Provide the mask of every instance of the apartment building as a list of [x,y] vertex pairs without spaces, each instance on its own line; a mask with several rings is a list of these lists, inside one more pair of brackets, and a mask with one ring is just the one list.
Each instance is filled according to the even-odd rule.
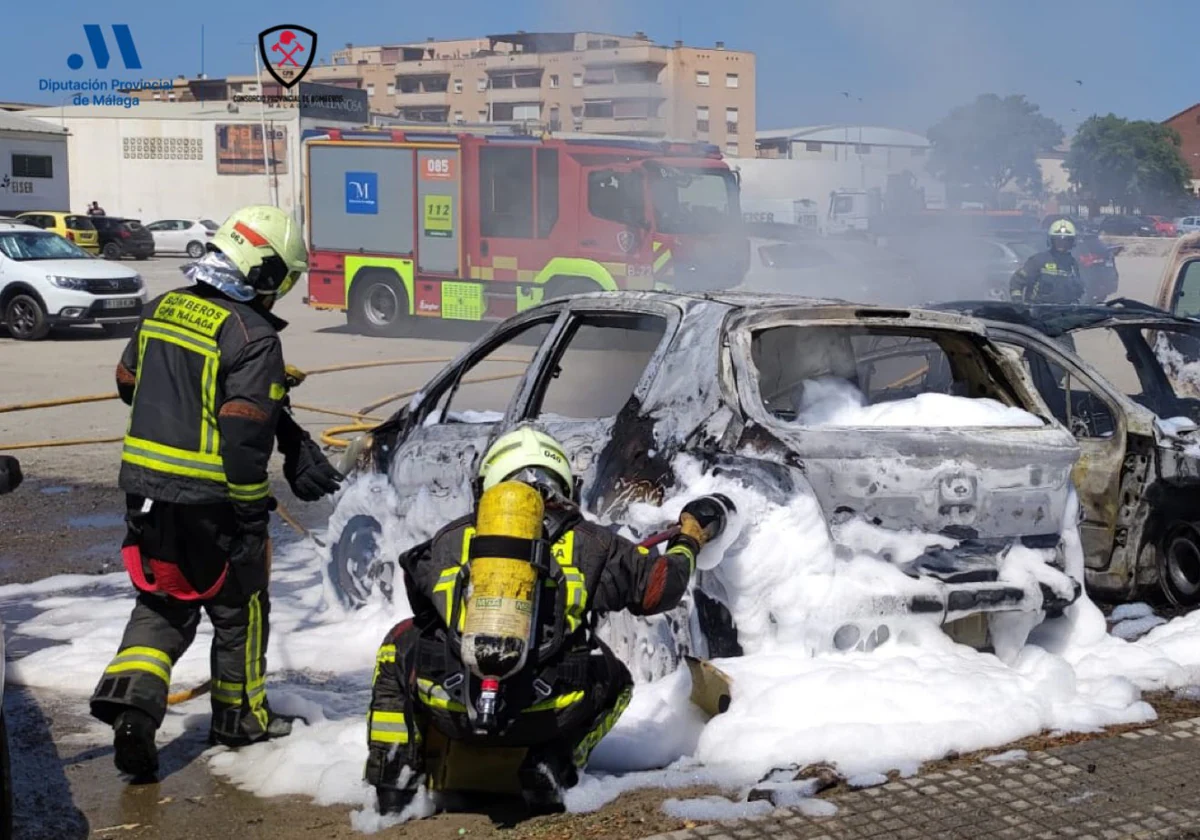
[[655,44],[643,33],[627,36],[587,32],[559,33],[519,33],[471,39],[382,46],[349,46],[332,54],[332,64],[314,66],[307,77],[315,82],[356,85],[367,90],[373,112],[397,115],[401,120],[442,124],[517,123],[541,125],[556,131],[661,137],[712,142],[729,154],[751,157],[755,154],[755,56],[749,52],[729,50],[720,41],[712,48],[689,47],[678,41],[671,48]]

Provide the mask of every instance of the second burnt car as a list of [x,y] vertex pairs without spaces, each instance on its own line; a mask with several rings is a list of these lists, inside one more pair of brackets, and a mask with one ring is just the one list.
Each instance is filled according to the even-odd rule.
[[1020,353],[1029,377],[1056,418],[1073,433],[1082,451],[1074,476],[1081,507],[1081,534],[1089,593],[1106,600],[1123,601],[1159,590],[1172,603],[1186,607],[1200,603],[1200,398],[1200,323],[1133,301],[1117,299],[1105,305],[1081,306],[1033,305],[986,302],[945,304],[939,307],[985,319],[991,339]]
[[[617,523],[636,500],[658,503],[676,486],[675,459],[683,454],[779,503],[809,492],[831,526],[859,520],[877,528],[932,534],[927,551],[896,564],[921,592],[886,592],[874,601],[879,613],[920,613],[960,638],[985,647],[989,615],[1019,611],[1054,613],[1077,598],[1080,585],[1065,572],[1060,537],[1077,449],[1068,431],[1054,421],[1013,364],[972,319],[950,314],[734,292],[702,295],[644,292],[574,296],[541,304],[500,324],[433,378],[405,407],[375,429],[358,462],[368,472],[349,488],[330,521],[330,581],[348,607],[365,603],[375,587],[390,591],[396,554],[470,509],[472,480],[488,444],[517,423],[532,421],[563,443],[581,481],[581,504],[602,522]],[[852,390],[867,412],[927,398],[1021,422],[937,423],[819,419],[804,407],[815,396]],[[693,610],[710,657],[740,652],[716,570],[699,575]],[[1017,544],[1034,550],[1046,564],[1039,585],[1020,587],[1000,573],[1001,560]],[[832,650],[854,644],[859,635],[850,630],[827,639]]]

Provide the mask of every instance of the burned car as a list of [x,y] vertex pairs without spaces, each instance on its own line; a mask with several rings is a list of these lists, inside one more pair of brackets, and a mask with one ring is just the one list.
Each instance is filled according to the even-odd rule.
[[[812,494],[829,525],[858,519],[873,527],[940,535],[928,551],[902,564],[901,570],[930,594],[911,599],[900,607],[955,629],[1005,611],[1059,611],[1081,591],[1063,570],[1060,533],[1078,449],[977,320],[951,314],[732,292],[704,294],[643,292],[581,295],[543,303],[503,322],[438,374],[399,412],[375,429],[361,460],[371,481],[385,475],[393,509],[383,514],[353,511],[349,490],[331,521],[330,580],[349,606],[362,602],[374,586],[390,586],[384,518],[435,508],[443,523],[470,510],[472,478],[488,445],[513,425],[530,420],[564,443],[580,481],[583,508],[614,527],[633,501],[659,502],[676,483],[673,462],[688,454],[713,471],[782,503],[800,493]],[[892,406],[916,396],[942,395],[1020,415],[1027,423],[928,427],[815,420],[807,410],[820,382],[855,390],[866,409]],[[694,605],[710,656],[738,654],[737,632],[719,588],[700,575]],[[1038,551],[1054,584],[1031,593],[999,575],[999,559],[1016,544]],[[505,380],[493,365],[515,358],[529,359]],[[408,532],[398,543],[430,537],[429,527]]]
[[1056,418],[1073,433],[1082,451],[1074,476],[1082,510],[1081,532],[1089,592],[1107,600],[1126,600],[1158,589],[1174,605],[1200,604],[1200,394],[1200,323],[1133,301],[1119,299],[1097,306],[1024,305],[1005,303],[952,303],[939,307],[985,319],[991,339],[1020,353],[1029,377]]

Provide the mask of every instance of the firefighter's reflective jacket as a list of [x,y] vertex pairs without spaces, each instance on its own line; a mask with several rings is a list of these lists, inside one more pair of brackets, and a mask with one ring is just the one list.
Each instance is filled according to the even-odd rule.
[[[542,594],[537,610],[538,621],[533,653],[524,671],[506,681],[506,685],[543,680],[550,686],[570,682],[566,667],[582,653],[585,666],[587,651],[601,649],[602,643],[593,636],[594,619],[603,613],[625,610],[637,615],[651,615],[673,609],[685,593],[695,565],[694,553],[686,543],[676,543],[659,557],[602,527],[580,519],[551,544],[549,567],[542,575]],[[471,517],[464,517],[443,528],[432,540],[417,546],[399,558],[415,623],[423,634],[456,640],[463,626],[470,545],[474,530]],[[433,662],[423,657],[422,667],[435,686],[445,674],[462,673],[461,657],[452,640],[453,661]]]
[[278,331],[286,324],[268,313],[229,299],[205,284],[198,284],[166,294],[150,302],[116,369],[120,397],[132,407],[122,455],[120,486],[125,492],[164,502],[191,504],[263,502],[269,494],[267,468],[286,391],[284,362]]
[[1079,302],[1085,291],[1077,262],[1071,253],[1046,250],[1030,257],[1022,267],[1015,272],[1010,281],[1011,299],[1028,303],[1059,304],[1069,304]]

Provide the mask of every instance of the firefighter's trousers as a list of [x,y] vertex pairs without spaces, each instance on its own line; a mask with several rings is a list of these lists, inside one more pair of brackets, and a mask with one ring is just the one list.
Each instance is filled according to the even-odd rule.
[[445,653],[445,635],[440,629],[419,630],[410,619],[392,628],[378,651],[368,722],[369,753],[364,778],[377,787],[408,787],[426,771],[422,746],[430,726],[452,741],[466,741],[475,746],[529,747],[520,771],[523,776],[540,763],[555,767],[562,787],[571,787],[595,746],[612,728],[628,704],[633,689],[628,670],[603,645],[583,657],[578,680],[557,681],[553,694],[530,703],[516,682],[502,684],[502,689],[519,707],[502,719],[496,736],[476,736],[463,704],[441,688],[448,674],[462,674],[462,665]]
[[215,581],[215,593],[203,598],[181,599],[165,592],[140,591],[117,653],[105,670],[91,700],[92,715],[111,725],[125,708],[141,709],[160,726],[166,710],[172,668],[194,640],[202,610],[207,613],[214,631],[210,657],[211,679],[212,734],[227,744],[257,740],[265,734],[268,722],[265,681],[265,656],[268,639],[269,600],[267,591],[244,593],[232,572],[222,577],[229,547],[226,517],[219,513],[215,521],[211,511],[162,506],[149,523],[131,521],[126,547],[137,544],[145,555],[181,567],[189,580]]

